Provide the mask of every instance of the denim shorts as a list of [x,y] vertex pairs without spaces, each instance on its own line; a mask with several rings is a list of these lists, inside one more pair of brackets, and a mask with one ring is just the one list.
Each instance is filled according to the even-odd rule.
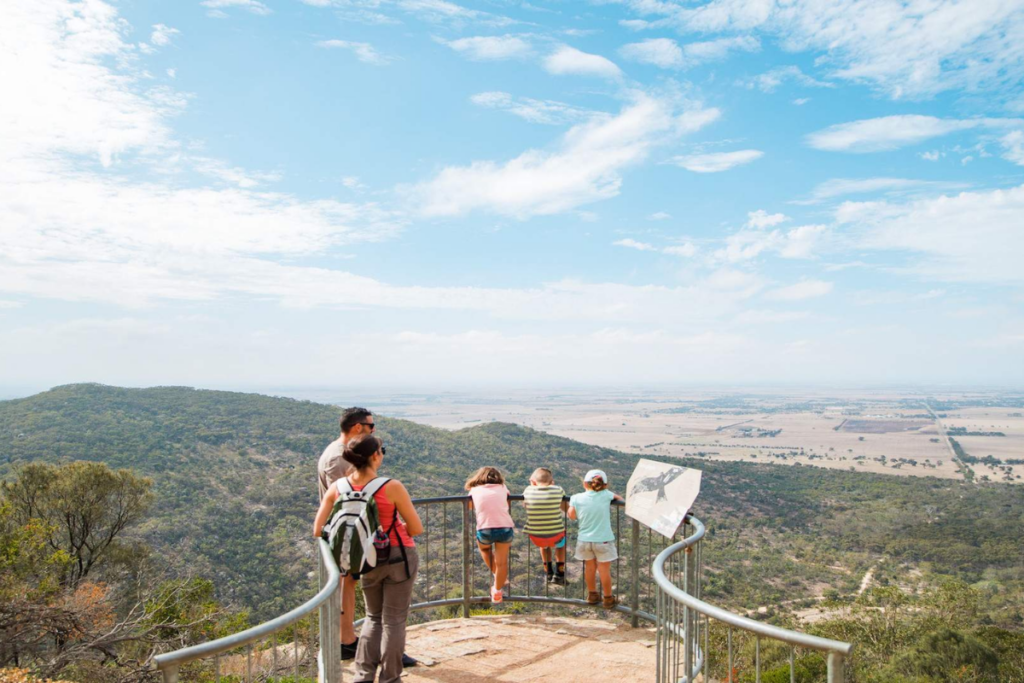
[[476,535],[478,543],[482,545],[491,545],[494,543],[511,543],[514,535],[514,529],[511,527],[506,527],[502,528],[491,528],[478,530]]

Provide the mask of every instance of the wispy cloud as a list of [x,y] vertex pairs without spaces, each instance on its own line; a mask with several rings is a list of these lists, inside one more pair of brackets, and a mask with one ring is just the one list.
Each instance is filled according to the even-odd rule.
[[732,52],[752,52],[760,49],[760,41],[748,35],[707,41],[689,43],[681,46],[672,39],[664,38],[653,38],[625,45],[618,51],[622,57],[630,61],[649,64],[668,69],[679,69],[690,68],[706,63],[724,60]]
[[856,0],[838,0],[828,3],[793,3],[776,0],[713,0],[698,6],[643,2],[642,9],[665,15],[667,20],[690,31],[749,33],[756,30],[777,36],[788,51],[818,51],[833,78],[870,84],[894,98],[921,98],[954,88],[995,88],[1015,82],[1024,50],[1024,7],[1017,3],[976,2],[969,5],[953,0],[938,0],[923,8],[914,3],[886,3],[868,8]]
[[826,88],[834,88],[835,84],[819,80],[807,75],[797,66],[791,65],[775,68],[753,77],[736,81],[740,85],[752,89],[756,88],[765,93],[771,93],[788,81],[807,87]]
[[626,169],[644,161],[652,148],[704,127],[719,116],[718,110],[644,94],[634,94],[633,100],[614,116],[605,115],[575,126],[567,132],[554,151],[529,150],[508,162],[478,161],[470,165],[445,168],[432,179],[410,189],[420,212],[428,216],[453,216],[481,209],[522,218],[534,215],[559,213],[617,195],[622,184],[622,175]]
[[499,91],[490,91],[476,94],[470,97],[471,102],[479,106],[506,111],[534,123],[557,125],[577,122],[594,116],[595,112],[570,105],[562,102],[550,100],[540,100],[522,97],[515,97],[508,93]]
[[161,47],[171,44],[173,36],[181,34],[179,30],[168,26],[164,24],[154,24],[150,39],[150,44]]
[[352,52],[359,61],[365,63],[380,66],[384,66],[393,61],[393,59],[380,53],[370,43],[333,39],[318,42],[316,46],[329,49],[342,49]]
[[1003,129],[1024,126],[1024,120],[983,118],[971,119],[945,119],[922,115],[893,115],[838,124],[808,135],[806,141],[812,147],[819,150],[861,153],[887,151],[918,144],[927,140],[957,132],[980,128]]
[[833,291],[834,286],[832,282],[810,279],[806,279],[791,285],[778,288],[765,293],[765,298],[778,301],[798,301],[825,296]]
[[503,36],[479,36],[460,38],[451,41],[439,39],[441,43],[473,60],[482,61],[497,61],[530,56],[532,48],[529,42],[518,36],[506,35]]
[[1024,207],[1024,185],[1004,190],[965,192],[955,195],[916,199],[906,202],[846,202],[838,208],[836,218],[843,229],[856,235],[861,248],[913,254],[902,271],[935,281],[1024,284],[1024,270],[1020,266],[1020,254],[1024,253],[1024,232],[1020,228]]
[[569,46],[561,46],[548,56],[543,63],[545,70],[554,75],[571,75],[597,77],[608,79],[618,79],[622,76],[622,72],[614,62],[602,56],[584,52]]
[[794,204],[813,204],[839,197],[857,194],[884,193],[890,195],[929,191],[933,192],[952,189],[963,189],[967,187],[966,183],[885,177],[851,179],[838,178],[825,181],[815,187],[809,199],[793,201]]
[[624,247],[641,251],[657,251],[657,248],[651,244],[635,240],[631,238],[626,238],[614,241],[612,245]]
[[764,153],[759,150],[748,149],[730,152],[712,153],[677,156],[672,159],[672,163],[694,172],[703,173],[713,173],[726,171],[738,166],[750,163],[762,157]]
[[223,9],[236,8],[243,9],[257,15],[268,15],[273,12],[268,6],[257,0],[204,0],[199,4],[211,9],[216,16],[224,16]]

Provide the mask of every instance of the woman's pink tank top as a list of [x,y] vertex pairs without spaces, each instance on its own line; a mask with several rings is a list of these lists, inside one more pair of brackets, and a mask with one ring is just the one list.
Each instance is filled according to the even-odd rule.
[[[395,505],[386,498],[385,491],[392,481],[389,481],[377,491],[374,497],[377,504],[381,527],[386,531],[390,529],[395,519],[396,511]],[[414,547],[415,543],[408,533],[406,525],[399,516],[398,521],[390,535],[391,542],[396,545],[400,544],[406,547]],[[365,485],[357,486],[350,482],[354,491],[361,491]]]

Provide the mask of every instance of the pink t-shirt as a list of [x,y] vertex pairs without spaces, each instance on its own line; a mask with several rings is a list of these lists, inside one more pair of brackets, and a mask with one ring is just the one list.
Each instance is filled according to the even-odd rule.
[[477,530],[497,528],[514,528],[514,523],[509,510],[509,491],[504,484],[486,484],[476,486],[470,489],[470,495],[472,499],[477,521]]

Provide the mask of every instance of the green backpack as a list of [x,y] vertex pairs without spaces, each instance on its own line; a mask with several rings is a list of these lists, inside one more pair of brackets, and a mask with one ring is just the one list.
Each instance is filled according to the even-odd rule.
[[[355,491],[347,477],[336,482],[339,494],[328,521],[323,528],[322,536],[328,543],[342,575],[361,574],[377,566],[379,560],[388,558],[390,549],[390,537],[381,529],[378,507],[374,496],[390,479],[383,476],[372,480],[359,491]],[[396,510],[395,521],[398,517]]]

